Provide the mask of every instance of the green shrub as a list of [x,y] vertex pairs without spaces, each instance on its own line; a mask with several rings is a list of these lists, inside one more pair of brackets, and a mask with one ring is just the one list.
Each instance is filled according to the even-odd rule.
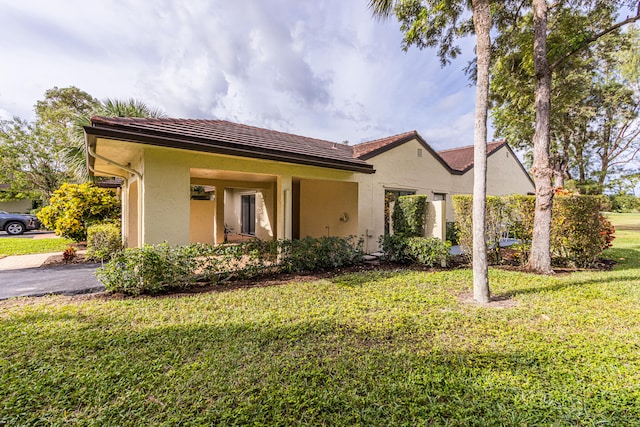
[[280,266],[280,271],[289,272],[316,271],[318,270],[337,268],[342,266],[353,265],[361,259],[363,254],[362,245],[362,240],[355,241],[355,238],[352,236],[347,238],[335,237],[326,237],[314,238],[308,237],[297,240],[290,240],[280,241],[280,253],[281,257]]
[[386,235],[381,237],[381,245],[386,258],[392,261],[407,264],[418,264],[430,267],[437,267],[447,263],[450,256],[450,244],[443,242],[439,239],[432,237],[406,237],[399,235]]
[[84,184],[63,184],[51,197],[49,206],[43,207],[37,215],[39,219],[46,228],[54,230],[56,234],[77,241],[85,241],[87,237],[87,227],[93,224],[111,221],[118,221],[120,217],[120,201],[113,192],[107,189],[99,188],[92,184],[86,183]]
[[[604,249],[609,247],[613,238],[613,227],[600,213],[604,200],[602,196],[555,196],[551,229],[551,252],[555,265],[567,264],[578,267],[588,267],[594,264]],[[511,195],[511,196],[487,197],[487,240],[493,253],[500,254],[494,249],[501,235],[506,234],[521,241],[521,243],[512,247],[517,253],[517,257],[523,264],[527,261],[530,250],[530,243],[532,238],[535,207],[535,196]],[[452,197],[456,220],[456,225],[460,231],[460,245],[469,253],[472,246],[471,228],[472,198],[468,195],[456,195]],[[500,262],[499,257],[494,256],[494,262]]]
[[452,195],[452,203],[455,216],[455,222],[458,233],[458,242],[463,252],[469,256],[471,256],[471,251],[473,246],[472,223],[472,197],[469,195]]
[[164,243],[159,245],[146,245],[141,248],[130,248],[114,254],[111,260],[96,272],[97,277],[101,280],[107,290],[111,292],[120,292],[131,295],[137,295],[145,293],[153,294],[169,289],[187,288],[197,280],[195,274],[198,254],[191,245],[173,248]]
[[120,227],[112,223],[90,225],[87,229],[87,250],[86,257],[89,259],[99,261],[108,261],[114,253],[122,250],[122,240]]
[[393,223],[393,232],[397,235],[401,235],[409,237],[414,236],[423,236],[426,219],[426,215],[427,199],[425,195],[408,195],[398,197],[395,203],[394,210],[392,215]]
[[613,227],[600,212],[604,200],[604,196],[563,196],[554,198],[553,218],[551,228],[551,243],[552,255],[558,259],[557,263],[565,263],[577,267],[589,267],[597,261],[603,250],[611,246],[614,231]]
[[362,258],[362,241],[354,242],[354,238],[323,237],[318,239],[308,238],[297,240],[271,241],[267,242],[256,239],[238,244],[211,245],[198,243],[184,246],[171,247],[166,244],[129,249],[115,253],[110,261],[97,271],[97,275],[108,291],[136,295],[147,293],[157,293],[172,289],[190,288],[198,283],[217,283],[230,280],[254,278],[268,273],[312,271],[349,265],[356,263]]
[[460,233],[457,227],[455,222],[446,222],[446,240],[450,242],[453,245],[457,245],[459,241],[459,233]]
[[640,198],[632,195],[622,194],[615,195],[609,196],[611,211],[616,212],[625,213],[629,213],[640,212]]

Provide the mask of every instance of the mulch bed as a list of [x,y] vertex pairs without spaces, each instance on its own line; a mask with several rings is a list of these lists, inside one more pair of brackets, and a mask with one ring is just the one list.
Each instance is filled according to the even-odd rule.
[[[154,295],[142,295],[135,298],[168,298],[196,294],[214,292],[227,292],[240,289],[275,286],[293,282],[309,282],[324,279],[329,279],[347,273],[356,273],[370,271],[398,271],[402,270],[421,271],[439,271],[472,267],[468,257],[463,255],[452,256],[449,265],[445,268],[435,268],[378,261],[368,262],[349,267],[314,272],[285,274],[267,274],[253,279],[231,280],[216,284],[204,283],[189,289],[175,289]],[[602,258],[594,268],[586,269],[581,269],[565,267],[554,267],[554,272],[561,275],[568,274],[578,271],[607,271],[612,269],[615,261]],[[85,254],[77,254],[75,258],[69,262],[65,262],[62,255],[52,256],[44,263],[44,267],[74,264],[93,263],[94,261],[86,259]],[[491,267],[512,271],[530,272],[515,259],[509,256],[509,251],[506,247],[503,254],[503,264]],[[485,305],[489,307],[500,308],[512,307],[514,303],[509,296],[493,296],[491,302]],[[108,298],[123,299],[131,297],[121,294],[115,294],[99,293],[101,294],[80,295],[73,298]],[[475,303],[472,293],[465,293],[458,296],[461,302]],[[80,244],[78,250],[84,249]]]
[[[48,267],[65,265],[78,264],[82,264],[95,263],[95,261],[87,259],[84,253],[76,253],[75,257],[68,261],[65,261],[63,255],[54,255],[49,257],[40,267]],[[86,243],[82,242],[80,243],[76,243],[71,246],[75,247],[76,251],[86,251]]]

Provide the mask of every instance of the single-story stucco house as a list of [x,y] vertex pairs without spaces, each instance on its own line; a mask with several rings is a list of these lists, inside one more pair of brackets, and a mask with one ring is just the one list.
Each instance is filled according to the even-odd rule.
[[[126,246],[130,247],[167,242],[173,245],[195,242],[222,243],[227,232],[267,239],[354,235],[362,237],[368,252],[377,250],[379,236],[383,235],[389,222],[385,207],[395,196],[409,194],[426,194],[429,202],[429,219],[426,234],[444,238],[445,222],[454,220],[449,197],[454,194],[471,193],[473,182],[473,146],[437,152],[415,131],[352,146],[219,120],[158,119],[93,117],[91,126],[85,127],[88,167],[94,175],[122,177],[123,237]],[[507,143],[502,141],[488,144],[488,194],[533,193],[533,182]]]

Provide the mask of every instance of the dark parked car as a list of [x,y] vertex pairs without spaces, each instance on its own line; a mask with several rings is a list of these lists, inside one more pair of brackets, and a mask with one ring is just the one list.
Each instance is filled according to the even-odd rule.
[[5,231],[11,235],[18,235],[22,234],[26,231],[32,230],[36,230],[40,228],[40,224],[36,216],[23,214],[12,214],[4,211],[0,211],[0,231]]

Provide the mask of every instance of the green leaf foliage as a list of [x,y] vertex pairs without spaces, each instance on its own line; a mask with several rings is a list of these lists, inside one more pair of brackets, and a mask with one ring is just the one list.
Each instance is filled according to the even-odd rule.
[[381,237],[380,242],[385,258],[391,261],[406,264],[422,265],[428,267],[438,267],[445,266],[450,257],[450,244],[434,237],[407,237],[400,235],[386,235]]
[[427,201],[426,195],[408,195],[398,197],[395,203],[392,216],[393,222],[393,230],[395,234],[407,237],[419,237],[424,235],[424,230],[426,221]]
[[118,221],[120,217],[120,201],[111,190],[99,188],[92,184],[86,183],[84,184],[63,184],[53,195],[50,200],[49,205],[40,210],[37,215],[39,219],[46,228],[54,230],[56,234],[77,241],[85,241],[87,237],[87,227],[93,224],[108,221]]
[[122,249],[122,242],[121,229],[117,224],[111,223],[97,224],[92,225],[87,228],[87,247],[86,258],[99,261],[108,261],[114,254]]
[[146,245],[141,248],[132,248],[112,254],[112,259],[97,272],[97,276],[104,284],[108,291],[134,295],[163,292],[169,290],[186,289],[202,284],[219,283],[233,280],[254,278],[273,273],[293,273],[336,268],[355,264],[362,259],[362,241],[357,241],[353,238],[328,237],[314,238],[307,237],[299,240],[263,241],[256,239],[238,244],[211,245],[198,243],[183,246],[171,247],[165,243],[160,245]]
[[[598,260],[604,250],[610,247],[613,239],[614,228],[601,213],[604,200],[603,196],[555,196],[551,228],[551,249],[554,265],[568,265],[576,267],[590,267]],[[507,235],[520,241],[516,248],[523,263],[527,260],[530,244],[532,238],[535,207],[535,196],[512,195],[499,197],[493,196],[487,198],[487,242],[494,256],[493,262],[500,263],[498,246],[501,236]],[[472,197],[468,195],[454,195],[452,199],[456,220],[456,224],[460,232],[460,244],[468,254],[472,249],[471,228]]]
[[614,212],[629,213],[636,212],[640,212],[640,197],[635,196],[626,194],[619,194],[610,196],[609,195],[610,200],[611,210]]

